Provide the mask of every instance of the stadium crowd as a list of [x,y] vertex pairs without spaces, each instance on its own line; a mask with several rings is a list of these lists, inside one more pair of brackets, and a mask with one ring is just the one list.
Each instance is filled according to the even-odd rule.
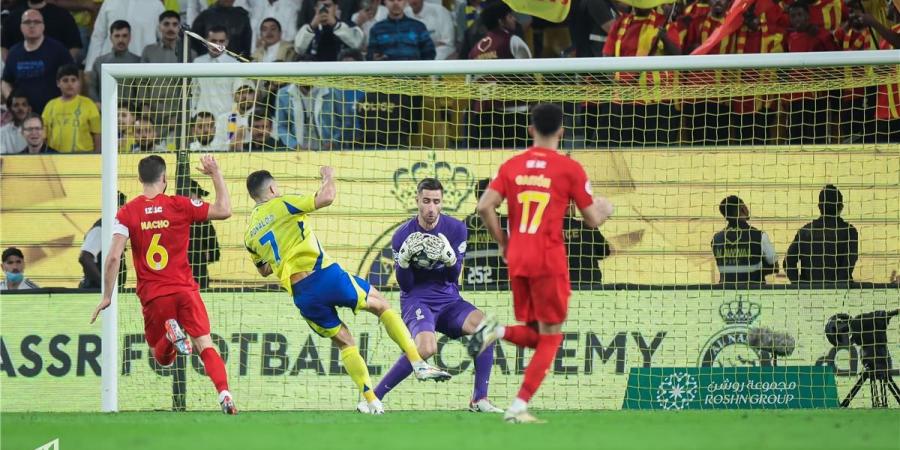
[[[836,51],[900,48],[900,15],[893,4],[879,0],[756,0],[737,18],[729,14],[734,0],[681,0],[652,9],[640,9],[616,0],[574,0],[567,20],[559,25],[516,13],[499,0],[23,0],[2,2],[2,153],[100,152],[100,67],[108,63],[210,63],[306,61],[376,61],[553,57],[600,57]],[[427,122],[432,99],[285,83],[206,78],[193,80],[185,93],[180,79],[146,79],[123,88],[119,93],[120,151],[155,152],[177,148],[183,96],[189,96],[189,148],[198,151],[258,151],[304,149],[398,148],[415,146],[409,139]],[[578,103],[567,106],[570,129],[584,146],[823,144],[863,142],[900,142],[900,87],[888,86],[803,93],[780,97],[733,97],[718,100]],[[474,101],[456,105],[459,130],[445,145],[470,149],[526,146],[527,104]],[[638,74],[621,72],[601,82],[645,85],[660,82],[657,71]],[[736,30],[715,42],[707,42],[719,26]],[[208,40],[191,39],[185,55],[183,27]],[[35,126],[32,114],[43,122]]]
[[[516,13],[499,0],[4,0],[2,4],[2,118],[0,154],[83,153],[100,152],[100,66],[121,63],[220,63],[314,61],[392,61],[450,59],[517,59],[537,57],[602,57],[840,51],[900,48],[900,12],[893,3],[876,0],[755,0],[737,19],[729,14],[734,0],[681,0],[652,9],[640,9],[616,0],[574,0],[567,20],[560,25]],[[198,78],[185,85],[180,78],[142,79],[119,86],[119,152],[152,153],[180,149],[181,117],[190,117],[184,143],[191,152],[408,148],[425,145],[410,138],[435,119],[436,99],[281,82],[225,78]],[[633,146],[900,143],[900,84],[775,96],[673,101],[591,102],[566,104],[570,145],[600,148]],[[763,282],[765,275],[779,269],[776,255],[765,233],[748,224],[749,211],[738,196],[729,196],[719,208],[728,225],[710,242],[723,282]],[[528,105],[519,102],[475,101],[444,105],[445,122],[458,122],[459,131],[440,144],[450,148],[522,148],[527,146]],[[855,229],[826,206],[820,218],[805,227],[843,232],[829,248],[802,248],[810,231],[799,230],[783,264],[790,281],[850,281],[857,255]],[[612,250],[598,230],[583,230],[575,219],[566,227],[570,252],[587,260],[570,260],[574,280],[592,284],[602,281],[597,265]],[[204,288],[209,284],[205,266],[220,257],[214,229],[207,224],[192,231],[195,276]],[[82,287],[96,287],[99,279],[99,219],[85,239],[79,262],[86,272]],[[2,256],[9,287],[37,286],[24,277],[24,258],[18,249],[10,248]],[[661,72],[619,73],[596,77],[598,82],[631,85],[660,83]],[[743,238],[760,247],[749,257],[732,253],[727,246]],[[820,204],[842,205],[839,192],[832,185],[820,193]],[[708,41],[717,28],[727,26],[736,30],[715,42]],[[843,268],[844,272],[813,273],[803,267]],[[189,193],[198,198],[207,194],[193,182]],[[190,38],[182,30],[190,30],[207,41]]]

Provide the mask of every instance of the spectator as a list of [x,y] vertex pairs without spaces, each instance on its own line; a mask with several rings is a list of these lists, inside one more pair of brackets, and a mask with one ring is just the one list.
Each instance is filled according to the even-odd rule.
[[[63,8],[44,0],[29,0],[24,4],[10,11],[9,17],[4,25],[21,23],[25,20],[24,16],[27,11],[38,11],[42,21],[40,25],[42,33],[46,30],[46,36],[53,39],[69,52],[72,62],[82,52],[83,44],[77,26],[71,13]],[[2,59],[7,62],[8,53],[16,45],[28,39],[24,28],[18,28],[14,26],[4,26],[0,34]],[[33,16],[30,20],[36,20]]]
[[[188,252],[189,263],[191,267],[193,276],[201,289],[207,289],[209,284],[208,264],[219,261],[221,253],[215,229],[210,220],[192,223],[190,227],[190,236]],[[190,178],[188,192],[192,201],[202,201],[202,198],[209,195],[208,191],[204,190],[196,180]]]
[[249,121],[250,125],[249,138],[243,145],[243,150],[248,151],[269,151],[282,150],[283,146],[281,142],[272,135],[272,122],[265,109],[257,109],[250,117]]
[[294,43],[297,53],[314,61],[336,61],[341,50],[346,48],[357,49],[361,47],[364,37],[363,31],[359,27],[338,21],[339,11],[333,0],[320,0],[316,3],[317,12],[308,24],[304,25],[298,30]]
[[790,5],[788,10],[791,28],[786,35],[786,47],[788,52],[804,52],[837,51],[838,48],[829,29],[815,23],[811,19],[809,6],[804,1],[799,1]]
[[56,154],[60,153],[54,149],[49,147],[46,140],[46,133],[42,117],[33,113],[23,121],[22,132],[26,142],[25,148],[18,154]]
[[[757,0],[745,13],[740,27],[733,33],[726,37],[728,53],[733,54],[780,53],[784,51],[783,42],[783,31],[787,28],[788,19],[780,5],[772,0]],[[733,97],[731,105],[732,113],[730,126],[732,130],[731,134],[738,144],[764,145],[775,133],[775,119],[777,115],[777,102],[770,97],[748,97]],[[772,79],[776,75],[772,72],[743,71],[740,76],[748,82],[757,82],[763,79]]]
[[275,134],[288,149],[310,149],[315,147],[316,141],[315,136],[316,132],[313,118],[313,98],[309,87],[300,85],[296,83],[288,83],[277,89],[275,115]]
[[100,152],[101,144],[101,130],[100,113],[95,103],[88,98],[80,95],[81,89],[81,82],[78,67],[74,64],[61,67],[58,71],[57,78],[57,83],[62,95],[48,102],[42,114],[48,137],[49,145],[62,153],[78,152]]
[[375,24],[371,30],[366,60],[435,60],[436,51],[432,40],[425,25],[421,22],[405,15],[404,10],[407,0],[385,0],[385,4],[388,10],[388,18]]
[[482,0],[467,0],[462,3],[458,3],[454,13],[455,19],[456,48],[460,55],[468,55],[471,48],[478,39],[475,34],[481,34],[476,31],[478,22],[485,2]]
[[[262,31],[261,26],[264,21],[268,19],[278,19],[279,23],[279,30],[282,32],[284,41],[293,42],[298,29],[297,19],[300,8],[300,4],[299,0],[255,0],[248,10],[253,33],[253,41],[258,48]],[[283,61],[292,61],[292,59],[286,59]]]
[[110,37],[112,33],[111,25],[118,21],[126,21],[129,25],[130,42],[127,47],[128,51],[133,54],[139,54],[147,46],[156,42],[156,33],[157,27],[156,18],[166,10],[161,2],[157,1],[109,0],[104,0],[95,20],[91,39],[91,44],[87,51],[87,55],[85,59],[85,67],[94,69],[94,64],[97,58],[113,51],[113,46]]
[[[668,103],[614,102],[588,107],[586,125],[588,129],[597,130],[594,145],[606,146],[665,145],[671,141],[673,134],[672,105]],[[605,57],[672,55],[681,54],[676,28],[664,29],[666,18],[654,10],[633,8],[632,12],[619,16],[613,24],[602,53]],[[640,84],[660,84],[671,74],[664,72],[618,72],[613,76],[616,82],[623,85]]]
[[[252,30],[248,11],[241,7],[234,7],[235,0],[217,0],[215,5],[205,10],[199,14],[192,24],[192,30],[200,36],[208,36],[211,29],[224,30],[230,41],[230,50],[246,58],[250,57],[252,49]],[[192,45],[197,54],[203,55],[212,50],[196,39]]]
[[[238,78],[198,78],[193,80],[192,91],[192,111],[210,111],[216,116],[232,111],[232,93],[244,82]],[[221,26],[213,26],[207,31],[206,38],[211,44],[207,53],[196,58],[194,63],[236,63],[239,61],[222,50],[229,46],[230,41],[226,29]]]
[[482,13],[482,21],[487,29],[487,34],[475,44],[468,55],[468,59],[528,59],[532,57],[529,47],[520,37],[514,34],[517,26],[516,17],[509,6],[501,2],[488,6]]
[[[711,243],[712,253],[715,258],[719,274],[719,282],[734,287],[736,283],[764,283],[766,275],[777,272],[777,256],[774,248],[767,234],[750,225],[748,221],[750,217],[749,209],[739,197],[732,195],[725,198],[720,202],[719,209],[727,224],[726,228],[716,233],[713,237]],[[712,1],[714,9],[716,0]]]
[[788,249],[784,264],[788,278],[793,282],[847,282],[853,280],[853,273],[858,257],[858,234],[856,228],[840,217],[844,205],[842,193],[834,185],[828,184],[820,192],[818,198],[819,217],[803,226],[796,234]]
[[[137,109],[152,115],[153,121],[159,124],[166,124],[172,121],[177,112],[181,110],[182,90],[182,79],[175,77],[168,78],[162,77],[138,79],[139,88],[144,95],[133,100],[141,105],[135,105]],[[141,63],[179,63],[193,61],[196,55],[192,49],[185,58],[182,37],[180,37],[181,21],[179,14],[173,11],[165,11],[158,16],[158,29],[159,39],[157,43],[146,46],[141,53]]]
[[[476,148],[522,148],[528,145],[528,126],[530,118],[528,104],[524,102],[508,101],[474,101],[472,107],[471,119],[469,121],[470,146]],[[488,6],[482,11],[481,20],[489,32],[473,46],[468,55],[469,59],[514,59],[530,58],[531,54],[527,45],[520,37],[513,34],[517,25],[516,17],[509,6],[501,1]],[[491,82],[501,82],[490,76],[485,76],[480,80]]]
[[[877,133],[876,142],[890,142],[895,143],[900,142],[900,83],[879,85],[876,100],[876,127]],[[861,20],[875,31],[880,36],[879,48],[885,50],[900,48],[900,11],[895,5],[890,4],[890,15],[895,21],[895,25],[889,28],[877,20],[871,14],[861,14]]]
[[[214,0],[180,0],[179,3],[186,1],[187,4],[184,9],[183,14],[185,17],[185,22],[188,24],[193,24],[200,13],[204,11],[214,4]],[[234,6],[243,8],[249,12],[252,8],[248,2],[253,2],[256,0],[235,0]]]
[[212,146],[216,133],[216,120],[214,115],[207,111],[199,111],[192,119],[192,126],[190,135],[189,150],[201,153],[224,150],[223,148],[216,148]]
[[[362,128],[356,109],[357,104],[365,99],[365,92],[357,90],[332,88],[316,88],[314,92],[317,130],[321,140],[321,149],[343,148],[352,147],[356,143],[358,130]],[[356,50],[346,50],[338,57],[345,62],[362,60],[362,53]]]
[[25,12],[21,17],[21,30],[25,40],[12,46],[5,61],[2,78],[3,97],[8,96],[13,86],[21,90],[28,98],[33,111],[40,114],[49,100],[61,94],[55,82],[56,73],[61,66],[74,63],[72,57],[58,41],[44,36],[45,23],[40,12],[32,9]]
[[[82,268],[83,272],[83,278],[80,282],[78,287],[81,289],[101,289],[101,274],[102,270],[101,265],[104,261],[102,257],[102,235],[101,231],[102,219],[98,219],[84,236],[84,240],[81,247],[78,261]],[[127,268],[123,260],[118,277],[118,282],[120,286],[124,285],[126,278]],[[120,208],[126,203],[126,197],[122,192],[118,192],[118,205]]]
[[601,57],[606,40],[616,16],[615,7],[607,0],[578,0],[573,3],[569,18],[570,36],[575,49],[576,57]]
[[0,282],[0,291],[7,290],[39,289],[39,286],[25,277],[25,264],[23,252],[15,247],[9,247],[2,252],[2,263],[5,276],[4,280]]
[[[158,16],[158,32],[159,38],[156,43],[145,46],[141,54],[141,62],[146,63],[180,63],[185,62],[183,51],[183,43],[180,36],[181,20],[180,16],[176,13],[172,11],[165,11]],[[192,61],[196,56],[195,52],[191,51],[186,60],[188,62]]]
[[296,56],[292,41],[282,40],[282,28],[280,22],[274,18],[265,18],[260,25],[259,44],[256,51],[253,55],[253,60],[259,62],[291,62],[295,60]]
[[166,152],[167,148],[161,144],[158,135],[157,128],[149,117],[145,115],[135,118],[133,126],[133,138],[134,142],[130,150],[133,153],[153,153]]
[[846,5],[844,0],[797,0],[803,3],[809,14],[809,23],[816,27],[830,32],[835,32],[848,17]]
[[[788,137],[790,144],[826,143],[828,133],[828,100],[827,93],[810,92],[787,95],[787,106],[789,123]],[[785,38],[787,52],[809,52],[834,51],[838,50],[831,33],[827,30],[810,22],[809,6],[801,0],[790,5],[788,9],[791,27]],[[794,70],[793,75],[796,79],[814,79],[815,75],[814,69]]]
[[[839,99],[833,103],[840,103],[838,111],[841,139],[846,143],[861,141],[865,138],[874,137],[876,132],[874,121],[875,117],[876,87],[843,88]],[[849,0],[847,5],[851,13],[841,25],[833,34],[837,47],[843,51],[877,50],[877,43],[871,28],[865,25],[862,19],[862,6],[859,0]],[[845,75],[848,80],[856,76],[864,77],[869,68],[859,68],[855,69],[845,68]]]
[[231,112],[221,113],[217,116],[216,129],[216,136],[212,144],[214,148],[232,151],[241,150],[248,137],[248,130],[250,123],[250,117],[255,105],[256,93],[254,88],[248,85],[240,85],[235,90],[232,99],[232,107]]
[[[100,102],[100,84],[101,68],[103,64],[134,63],[140,63],[142,58],[129,50],[131,41],[131,27],[128,21],[121,20],[116,20],[110,25],[109,34],[109,39],[112,44],[111,52],[100,55],[95,59],[90,71],[85,74],[86,78],[90,80],[89,91],[90,98],[96,102]],[[126,92],[118,94],[125,98],[132,98],[133,94]]]
[[362,49],[367,47],[371,30],[375,23],[387,18],[388,14],[387,8],[381,4],[381,0],[370,0],[367,7],[360,9],[351,16],[351,22],[357,25],[363,31],[364,37]]
[[117,110],[118,125],[117,129],[118,149],[130,149],[134,143],[133,135],[134,115],[128,102],[119,102]]
[[[684,101],[683,108],[685,118],[684,123],[686,130],[685,137],[690,144],[712,146],[726,145],[729,138],[730,108],[731,102],[727,99],[710,98]],[[725,15],[731,5],[731,0],[710,0],[707,16],[690,22],[683,44],[684,53],[688,54],[705,41],[724,23]],[[724,54],[729,53],[729,44],[730,38],[724,38],[717,47],[712,50],[709,54]],[[686,74],[687,77],[695,76],[698,85],[709,81],[710,72],[700,72],[696,74]],[[720,78],[722,73],[715,73],[715,77]]]
[[19,153],[26,145],[22,129],[23,123],[26,118],[33,113],[27,97],[19,90],[13,90],[6,101],[7,108],[11,112],[12,120],[8,123],[0,127],[0,153],[4,154]]
[[436,52],[436,59],[441,60],[456,58],[456,39],[452,16],[448,10],[439,4],[427,3],[423,0],[407,0],[408,5],[404,10],[406,15],[425,24],[427,30],[434,44]]

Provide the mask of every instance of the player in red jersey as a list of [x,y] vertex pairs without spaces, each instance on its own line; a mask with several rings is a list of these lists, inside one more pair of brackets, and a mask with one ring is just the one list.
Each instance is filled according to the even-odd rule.
[[189,266],[187,253],[191,223],[229,218],[231,214],[230,198],[222,175],[214,158],[209,155],[201,156],[201,171],[212,179],[216,197],[215,203],[211,204],[181,196],[164,195],[167,185],[166,162],[155,154],[142,159],[137,167],[144,192],[126,204],[118,211],[113,227],[113,238],[105,261],[103,298],[90,319],[92,324],[101,311],[109,306],[126,241],[130,239],[132,243],[133,266],[137,277],[137,295],[141,301],[145,327],[145,337],[157,361],[164,366],[172,365],[177,353],[188,355],[192,352],[192,342],[219,394],[219,403],[226,414],[238,414],[229,390],[225,366],[210,338],[210,325],[206,309]]
[[[544,378],[562,340],[561,328],[566,318],[570,288],[567,259],[563,237],[563,220],[571,201],[581,210],[585,226],[598,227],[612,214],[612,205],[602,197],[594,198],[584,168],[576,161],[556,151],[563,133],[561,108],[552,104],[541,104],[534,107],[529,132],[534,139],[533,146],[506,161],[479,201],[477,211],[489,232],[498,243],[508,265],[516,320],[526,325],[502,326],[490,319],[483,322],[469,343],[469,351],[475,356],[499,338],[521,346],[536,350],[525,372],[522,387],[505,415],[505,420],[512,423],[540,422],[527,411],[527,405]],[[501,228],[496,210],[504,200],[508,200],[508,233]]]

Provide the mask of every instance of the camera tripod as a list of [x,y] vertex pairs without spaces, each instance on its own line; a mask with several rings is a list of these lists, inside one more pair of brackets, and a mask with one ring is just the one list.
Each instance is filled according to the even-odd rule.
[[864,383],[868,380],[870,385],[871,401],[873,408],[886,408],[888,405],[888,399],[887,392],[890,391],[898,405],[900,405],[900,388],[893,379],[889,370],[873,370],[866,368],[844,400],[840,404],[841,407],[848,407]]

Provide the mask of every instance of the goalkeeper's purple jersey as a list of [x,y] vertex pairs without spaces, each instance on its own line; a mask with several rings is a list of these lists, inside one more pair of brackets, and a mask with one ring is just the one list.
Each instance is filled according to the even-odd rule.
[[447,267],[438,262],[433,269],[421,269],[411,266],[405,270],[395,263],[395,272],[398,283],[401,289],[401,301],[410,300],[421,301],[430,304],[436,304],[452,302],[460,298],[458,283],[463,259],[465,254],[467,237],[467,228],[463,222],[447,215],[441,214],[437,225],[433,230],[427,231],[420,226],[416,216],[399,227],[395,232],[392,239],[392,249],[396,256],[407,237],[416,232],[435,235],[441,233],[446,237],[457,256],[457,263],[453,266]]

